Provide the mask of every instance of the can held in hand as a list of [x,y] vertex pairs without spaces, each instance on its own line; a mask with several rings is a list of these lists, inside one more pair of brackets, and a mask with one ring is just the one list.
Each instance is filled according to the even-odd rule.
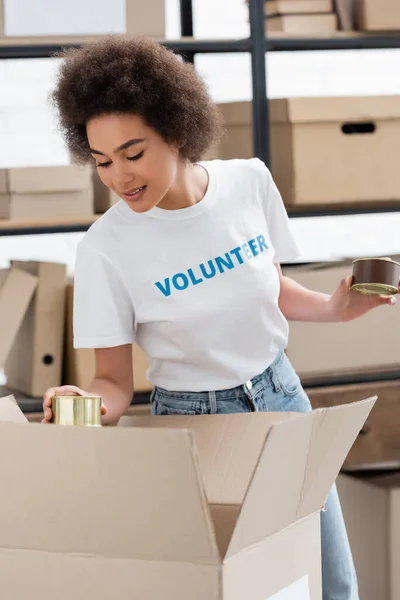
[[383,258],[358,259],[353,262],[353,278],[352,289],[361,293],[370,295],[373,294],[378,294],[387,296],[394,295],[399,293],[400,270],[400,264],[387,257]]
[[61,425],[69,425],[98,427],[101,426],[101,412],[102,398],[99,396],[61,396],[52,397],[52,411],[53,415],[52,422]]

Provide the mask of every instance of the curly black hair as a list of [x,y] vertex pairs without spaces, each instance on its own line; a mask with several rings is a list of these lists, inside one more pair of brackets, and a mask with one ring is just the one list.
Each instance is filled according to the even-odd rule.
[[169,144],[179,144],[181,158],[193,162],[200,160],[204,154],[220,137],[223,131],[222,117],[210,98],[205,84],[197,75],[192,65],[183,62],[172,52],[157,42],[145,37],[130,37],[123,35],[112,35],[94,43],[89,43],[78,49],[66,50],[57,55],[63,59],[59,71],[55,89],[50,96],[57,111],[62,132],[69,150],[76,162],[87,163],[91,158],[86,132],[86,124],[90,119],[108,114],[134,114],[139,116]]

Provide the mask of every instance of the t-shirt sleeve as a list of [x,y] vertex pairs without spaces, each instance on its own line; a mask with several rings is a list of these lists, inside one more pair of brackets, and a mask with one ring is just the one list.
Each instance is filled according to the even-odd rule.
[[292,262],[300,256],[300,251],[290,227],[290,222],[280,193],[269,170],[260,159],[254,159],[262,181],[262,197],[264,212],[266,217],[269,236],[275,251],[274,262],[279,263]]
[[74,335],[74,348],[98,348],[113,347],[134,342],[134,308],[127,290],[115,268],[105,256],[87,244],[82,244],[78,247],[75,268],[73,323]]

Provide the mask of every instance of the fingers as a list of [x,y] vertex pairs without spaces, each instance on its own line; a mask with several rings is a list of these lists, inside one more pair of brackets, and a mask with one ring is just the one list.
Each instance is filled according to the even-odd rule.
[[107,414],[107,410],[106,406],[102,405],[101,408],[101,415],[103,416]]
[[43,409],[44,417],[41,423],[49,423],[52,418],[52,412],[51,408],[52,404],[52,399],[54,396],[65,395],[83,396],[88,394],[84,391],[76,386],[70,385],[66,385],[47,389],[43,396]]
[[397,301],[395,297],[393,296],[388,297],[386,296],[379,296],[378,304],[382,305],[386,305],[393,306],[395,305]]

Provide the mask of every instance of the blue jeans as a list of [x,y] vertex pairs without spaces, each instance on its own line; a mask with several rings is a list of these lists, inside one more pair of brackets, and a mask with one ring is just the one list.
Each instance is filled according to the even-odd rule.
[[[311,404],[303,389],[299,378],[286,355],[282,352],[277,357],[272,365],[244,385],[232,389],[204,392],[175,392],[156,387],[152,394],[152,415],[161,415],[234,413],[255,411],[270,412],[306,412],[311,410]],[[323,587],[323,600],[359,600],[357,579],[353,561],[336,486],[334,485],[331,490],[326,503],[326,512],[321,513],[322,578]]]

